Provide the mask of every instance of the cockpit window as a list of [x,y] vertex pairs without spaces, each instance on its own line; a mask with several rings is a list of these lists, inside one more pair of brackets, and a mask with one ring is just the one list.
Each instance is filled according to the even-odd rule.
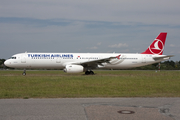
[[12,57],[9,59],[16,59],[16,57]]

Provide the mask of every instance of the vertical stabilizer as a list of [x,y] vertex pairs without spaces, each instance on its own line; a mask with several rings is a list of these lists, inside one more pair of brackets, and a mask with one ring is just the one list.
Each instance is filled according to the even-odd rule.
[[158,35],[158,36],[146,50],[147,51],[145,51],[140,54],[153,54],[162,55],[163,53],[164,48],[167,34],[166,32],[163,32]]

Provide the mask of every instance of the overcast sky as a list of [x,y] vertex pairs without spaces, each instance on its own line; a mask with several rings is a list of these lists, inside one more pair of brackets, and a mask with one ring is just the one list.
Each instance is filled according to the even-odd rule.
[[164,53],[165,55],[176,55],[170,60],[180,61],[180,0],[103,0],[1,0],[0,7],[0,58],[8,58],[14,54],[25,52],[65,52],[102,53],[109,53],[113,52],[120,53],[140,53],[146,50],[153,40],[157,37],[160,32],[168,32]]

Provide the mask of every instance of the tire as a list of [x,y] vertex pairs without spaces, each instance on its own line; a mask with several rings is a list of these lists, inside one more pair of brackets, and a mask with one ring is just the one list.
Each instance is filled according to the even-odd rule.
[[21,74],[24,76],[27,74],[24,72]]

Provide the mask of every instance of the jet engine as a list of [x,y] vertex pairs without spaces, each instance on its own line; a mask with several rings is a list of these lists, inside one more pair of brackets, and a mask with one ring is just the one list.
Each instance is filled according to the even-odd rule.
[[80,65],[66,65],[65,70],[64,68],[64,72],[71,73],[79,73],[84,71],[84,67]]

